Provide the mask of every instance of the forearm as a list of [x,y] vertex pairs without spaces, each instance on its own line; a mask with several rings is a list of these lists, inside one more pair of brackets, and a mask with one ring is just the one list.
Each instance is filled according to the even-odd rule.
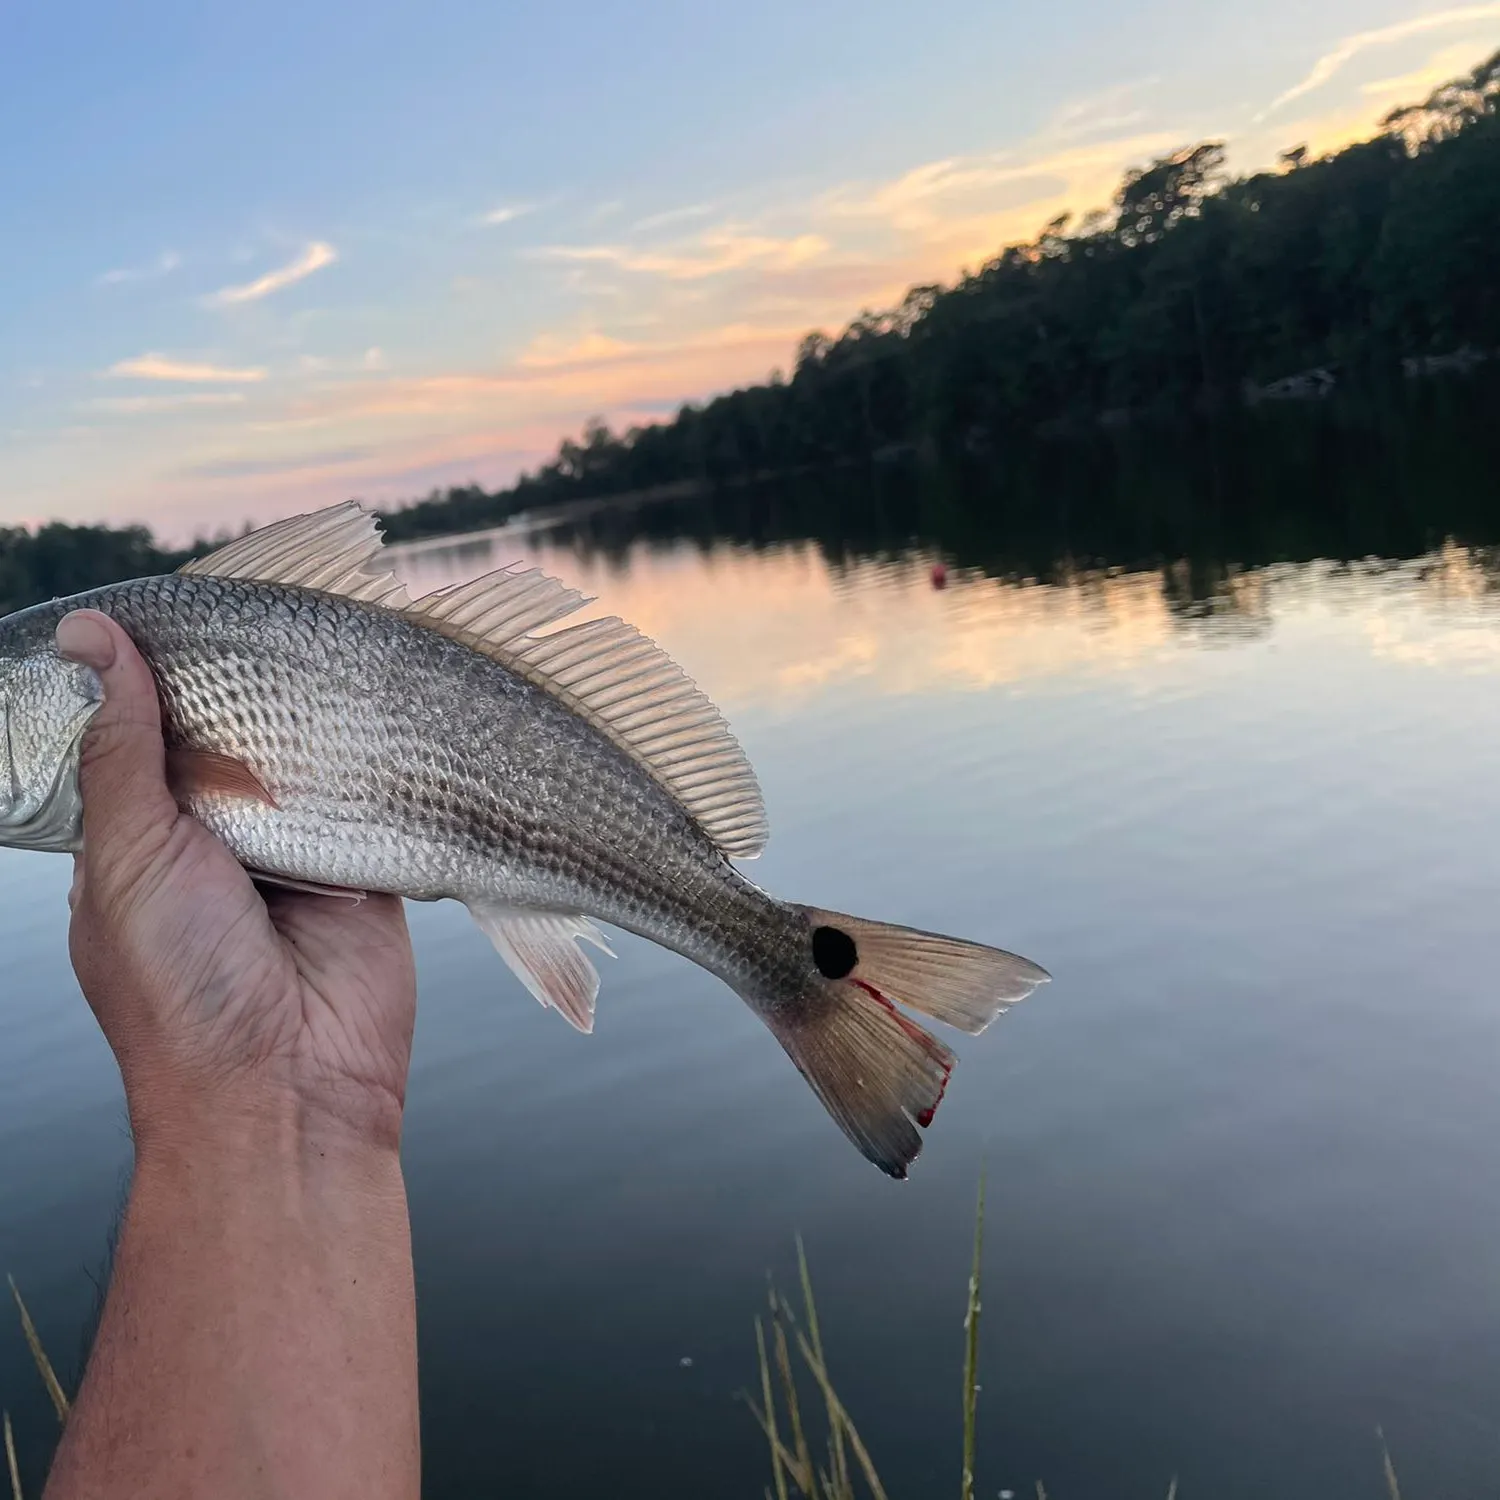
[[340,1127],[318,1129],[289,1110],[256,1108],[138,1140],[138,1160],[99,1334],[46,1491],[47,1500],[150,1494],[152,1499],[305,1496],[406,1500],[419,1492],[414,1290],[405,1192],[395,1143],[370,1144]]

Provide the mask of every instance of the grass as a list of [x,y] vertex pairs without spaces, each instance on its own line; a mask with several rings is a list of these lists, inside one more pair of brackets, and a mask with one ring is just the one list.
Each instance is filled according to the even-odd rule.
[[[804,1246],[799,1235],[796,1240],[803,1322],[772,1282],[768,1290],[769,1315],[755,1318],[760,1400],[744,1396],[768,1443],[772,1483],[764,1489],[766,1500],[860,1500],[853,1479],[858,1476],[870,1500],[890,1500],[873,1462],[829,1376]],[[985,1185],[981,1175],[977,1201],[972,1264],[965,1307],[962,1387],[962,1456],[959,1500],[976,1500],[977,1414]],[[815,1459],[789,1350],[795,1347],[821,1398],[821,1418],[824,1430]],[[1388,1500],[1402,1500],[1396,1473],[1382,1429],[1375,1429]],[[1172,1476],[1165,1500],[1177,1500],[1180,1482]],[[1043,1482],[1035,1481],[1035,1500],[1050,1500]],[[846,1449],[857,1461],[852,1474],[845,1460]]]
[[[31,1316],[13,1277],[8,1276],[7,1280],[18,1311],[22,1332],[35,1365],[52,1402],[60,1425],[65,1422],[70,1409],[70,1404],[43,1346]],[[12,1500],[24,1500],[10,1415],[8,1410],[0,1413]]]
[[3,1416],[3,1431],[4,1445],[13,1500],[23,1500],[13,1433],[9,1412],[5,1411],[0,1416]]
[[[768,1311],[754,1321],[760,1381],[759,1404],[748,1393],[744,1398],[768,1442],[772,1481],[763,1491],[767,1500],[860,1500],[856,1480],[870,1500],[890,1500],[869,1452],[830,1377],[804,1245],[799,1235],[796,1240],[802,1306],[800,1315],[770,1282],[767,1289]],[[979,1350],[985,1186],[981,1175],[977,1201],[972,1267],[968,1283],[964,1322],[965,1343],[961,1391],[963,1431],[960,1500],[975,1500]],[[45,1351],[29,1311],[13,1278],[7,1277],[25,1341],[61,1426],[67,1419],[71,1404]],[[818,1399],[808,1414],[820,1418],[824,1431],[814,1455],[792,1358],[793,1349],[816,1387]],[[4,1410],[0,1415],[11,1500],[24,1500],[10,1414]],[[1376,1430],[1388,1500],[1402,1500],[1396,1473],[1382,1429]],[[1179,1480],[1172,1477],[1165,1500],[1177,1500]],[[1041,1480],[1035,1482],[1035,1500],[1050,1500]]]
[[983,1236],[985,1179],[981,1172],[977,1203],[972,1267],[969,1281],[965,1318],[965,1358],[963,1382],[963,1453],[961,1487],[961,1500],[973,1500],[978,1384],[978,1339],[981,1307],[980,1294]]

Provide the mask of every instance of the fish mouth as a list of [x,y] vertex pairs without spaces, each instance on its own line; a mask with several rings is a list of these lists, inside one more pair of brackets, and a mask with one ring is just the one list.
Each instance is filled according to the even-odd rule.
[[5,736],[11,787],[10,807],[0,818],[0,845],[39,852],[77,852],[82,846],[82,800],[79,782],[79,761],[83,734],[98,705],[92,703],[68,741],[47,791],[38,806],[25,807],[17,780],[15,760],[11,750],[10,714],[5,714]]

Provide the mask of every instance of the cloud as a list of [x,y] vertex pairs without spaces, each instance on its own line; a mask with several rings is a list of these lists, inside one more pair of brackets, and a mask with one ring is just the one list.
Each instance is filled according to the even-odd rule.
[[1147,119],[1147,110],[1139,105],[1132,106],[1132,101],[1155,89],[1161,81],[1157,74],[1122,82],[1064,105],[1053,116],[1047,135],[1061,143],[1104,132],[1117,132],[1126,127],[1135,127]]
[[527,203],[523,204],[500,205],[483,215],[482,222],[487,225],[496,226],[507,224],[533,212],[536,205]]
[[1363,99],[1392,104],[1399,102],[1407,103],[1428,97],[1443,84],[1470,71],[1473,64],[1473,48],[1461,43],[1449,47],[1431,56],[1427,62],[1407,72],[1361,83],[1359,91]]
[[806,233],[785,237],[748,233],[738,226],[728,225],[706,231],[685,243],[656,250],[635,248],[621,244],[543,247],[531,252],[533,257],[577,264],[600,263],[628,271],[680,281],[693,281],[718,276],[755,264],[792,267],[820,257],[832,247],[821,234]]
[[165,276],[180,268],[183,259],[174,251],[166,251],[149,264],[140,267],[111,269],[98,277],[97,284],[102,286],[138,282]]
[[157,353],[147,353],[134,358],[120,361],[103,373],[110,377],[186,383],[232,384],[260,382],[266,378],[267,371],[262,367],[232,368],[203,363],[179,361]]
[[713,204],[699,203],[657,213],[640,219],[631,226],[631,233],[645,233],[668,226],[705,217],[713,212]]
[[523,369],[538,370],[559,369],[598,364],[630,357],[638,352],[638,346],[591,331],[575,340],[546,333],[539,335],[515,361]]
[[1414,17],[1385,27],[1350,35],[1317,59],[1307,74],[1297,83],[1277,97],[1256,119],[1257,124],[1287,104],[1324,86],[1355,58],[1366,51],[1400,42],[1431,31],[1474,22],[1500,19],[1500,2],[1457,7]]
[[369,447],[350,447],[279,458],[236,459],[206,462],[190,466],[180,471],[187,477],[205,479],[224,479],[275,476],[341,467],[362,462],[376,456],[377,450]]
[[195,392],[170,395],[98,398],[88,404],[95,410],[122,414],[172,411],[198,407],[235,406],[246,401],[242,392]]
[[[1017,163],[1003,157],[950,159],[924,164],[865,194],[838,190],[827,199],[828,211],[840,217],[881,219],[900,230],[923,231],[948,221],[964,200],[982,199],[983,207],[990,212],[1054,197],[1068,188],[1068,177],[1045,161]],[[1119,152],[1112,148],[1109,154],[1113,160]]]
[[336,250],[327,242],[315,241],[291,262],[248,283],[223,288],[209,298],[210,303],[223,306],[236,305],[259,300],[303,280],[316,272],[334,263],[338,258]]
[[[571,338],[542,334],[508,366],[486,371],[461,371],[395,378],[357,380],[298,396],[285,410],[275,429],[373,422],[383,439],[396,441],[395,423],[432,433],[450,424],[455,435],[469,429],[464,424],[483,423],[491,444],[526,423],[549,422],[575,427],[583,414],[594,411],[642,417],[704,395],[724,383],[726,369],[736,381],[750,371],[762,374],[790,350],[801,330],[798,325],[758,326],[741,323],[714,327],[655,344],[633,345],[592,332]],[[555,443],[558,428],[543,429]]]

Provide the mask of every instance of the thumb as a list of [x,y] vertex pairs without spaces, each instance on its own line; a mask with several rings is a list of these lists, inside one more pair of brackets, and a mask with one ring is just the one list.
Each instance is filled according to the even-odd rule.
[[56,630],[56,643],[61,656],[92,669],[99,679],[104,700],[87,729],[81,749],[80,788],[83,804],[85,864],[92,870],[102,862],[108,867],[135,866],[159,850],[175,823],[179,809],[167,785],[159,702],[152,673],[126,632],[112,619],[98,611],[80,610],[63,617]]

